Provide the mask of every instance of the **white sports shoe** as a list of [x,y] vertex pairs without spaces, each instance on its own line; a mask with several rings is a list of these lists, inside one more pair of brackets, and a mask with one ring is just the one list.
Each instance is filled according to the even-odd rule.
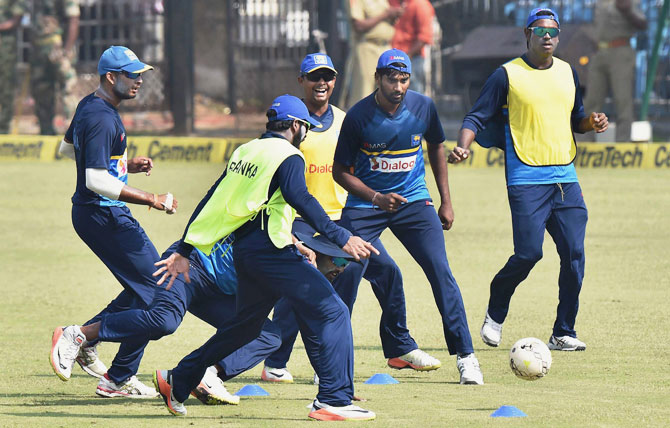
[[96,389],[96,394],[106,398],[122,397],[142,399],[158,397],[158,393],[155,389],[148,386],[139,381],[134,375],[121,384],[117,384],[103,375],[100,380]]
[[209,367],[198,386],[190,392],[192,393],[190,394],[206,405],[229,404],[234,405],[238,405],[240,401],[240,397],[229,393],[225,387],[223,382],[217,375],[216,367]]
[[319,385],[320,380],[318,375],[315,373],[314,372],[313,383],[315,385]]
[[390,368],[397,369],[401,369],[410,368],[419,371],[429,371],[439,369],[441,366],[441,362],[420,349],[417,348],[410,352],[401,356],[389,359],[387,363]]
[[573,337],[567,336],[563,336],[557,337],[552,335],[547,345],[550,350],[565,351],[584,351],[586,348],[586,344],[578,339]]
[[285,368],[274,368],[265,366],[262,372],[261,379],[264,381],[268,382],[289,383],[293,383],[293,378],[290,372]]
[[311,411],[308,416],[310,418],[323,421],[335,421],[358,420],[374,420],[377,415],[373,412],[354,405],[341,406],[337,407],[321,403],[315,399],[311,407]]
[[498,323],[492,319],[489,315],[487,310],[486,316],[484,322],[480,331],[480,335],[484,343],[492,347],[496,347],[501,343],[502,324]]
[[78,326],[74,325],[65,328],[61,327],[57,327],[54,331],[52,337],[52,345],[50,357],[50,362],[55,373],[61,380],[66,381],[70,380],[73,365],[81,347],[86,339]]
[[483,376],[478,361],[473,352],[464,357],[458,356],[457,359],[457,366],[460,373],[460,384],[484,385]]
[[98,344],[91,346],[84,344],[80,349],[76,358],[76,361],[85,372],[91,376],[98,378],[102,378],[107,371],[107,368],[103,362],[99,359],[97,349]]

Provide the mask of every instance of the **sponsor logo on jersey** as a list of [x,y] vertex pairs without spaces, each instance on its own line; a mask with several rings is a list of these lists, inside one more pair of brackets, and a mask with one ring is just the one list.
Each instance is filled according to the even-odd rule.
[[251,179],[257,174],[258,166],[250,162],[244,161],[245,160],[236,161],[230,162],[228,169],[229,172],[235,173],[246,176],[246,177]]
[[422,134],[414,134],[412,135],[411,136],[411,146],[414,147],[420,145],[422,140]]
[[127,175],[127,150],[125,150],[123,156],[118,160],[117,167],[117,172],[118,176],[116,177],[121,177],[125,175]]
[[407,157],[395,158],[374,157],[370,158],[370,167],[372,171],[385,173],[408,172],[412,170],[416,163],[416,155]]
[[370,150],[384,149],[388,146],[387,145],[386,143],[376,143],[372,144],[367,142],[364,142],[363,145],[364,148]]
[[332,164],[325,164],[319,165],[313,164],[309,164],[306,169],[306,173],[312,174],[331,173],[332,173]]

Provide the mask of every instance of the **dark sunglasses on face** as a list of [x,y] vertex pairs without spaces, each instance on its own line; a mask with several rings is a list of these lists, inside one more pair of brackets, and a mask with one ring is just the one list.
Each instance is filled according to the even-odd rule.
[[141,73],[133,73],[123,70],[119,73],[121,73],[128,78],[134,80],[140,77],[141,75]]
[[340,257],[333,257],[332,260],[333,264],[338,267],[346,267],[350,262],[350,261],[344,258]]
[[305,78],[311,82],[318,82],[323,78],[324,82],[329,82],[335,79],[336,74],[331,72],[328,72],[324,73],[309,73],[304,75]]
[[541,38],[543,38],[547,33],[552,38],[558,37],[560,30],[559,28],[551,27],[528,27],[535,35]]

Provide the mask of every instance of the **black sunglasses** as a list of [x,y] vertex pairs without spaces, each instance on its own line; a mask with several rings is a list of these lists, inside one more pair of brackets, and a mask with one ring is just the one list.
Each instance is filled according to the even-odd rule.
[[134,73],[123,70],[122,71],[118,72],[122,74],[126,77],[130,79],[134,80],[140,77],[142,73]]
[[319,82],[322,78],[325,82],[329,82],[335,79],[336,75],[335,73],[331,72],[324,72],[322,73],[313,73],[303,74],[304,77],[311,82]]

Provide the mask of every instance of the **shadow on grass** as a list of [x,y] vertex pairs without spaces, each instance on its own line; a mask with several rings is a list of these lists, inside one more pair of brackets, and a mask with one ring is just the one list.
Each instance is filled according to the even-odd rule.
[[[136,415],[138,414],[128,415],[96,414],[83,414],[60,412],[52,412],[49,411],[40,413],[18,412],[0,412],[0,415],[31,418],[50,418],[57,417],[61,418],[112,419],[130,419],[134,420],[141,419],[159,419],[174,418],[174,416],[167,413],[163,415]],[[233,415],[229,416],[223,415],[217,416],[204,416],[186,417],[194,422],[206,420],[214,421],[223,419],[232,421],[239,420],[276,421],[306,421],[308,418],[280,417],[260,417]]]

